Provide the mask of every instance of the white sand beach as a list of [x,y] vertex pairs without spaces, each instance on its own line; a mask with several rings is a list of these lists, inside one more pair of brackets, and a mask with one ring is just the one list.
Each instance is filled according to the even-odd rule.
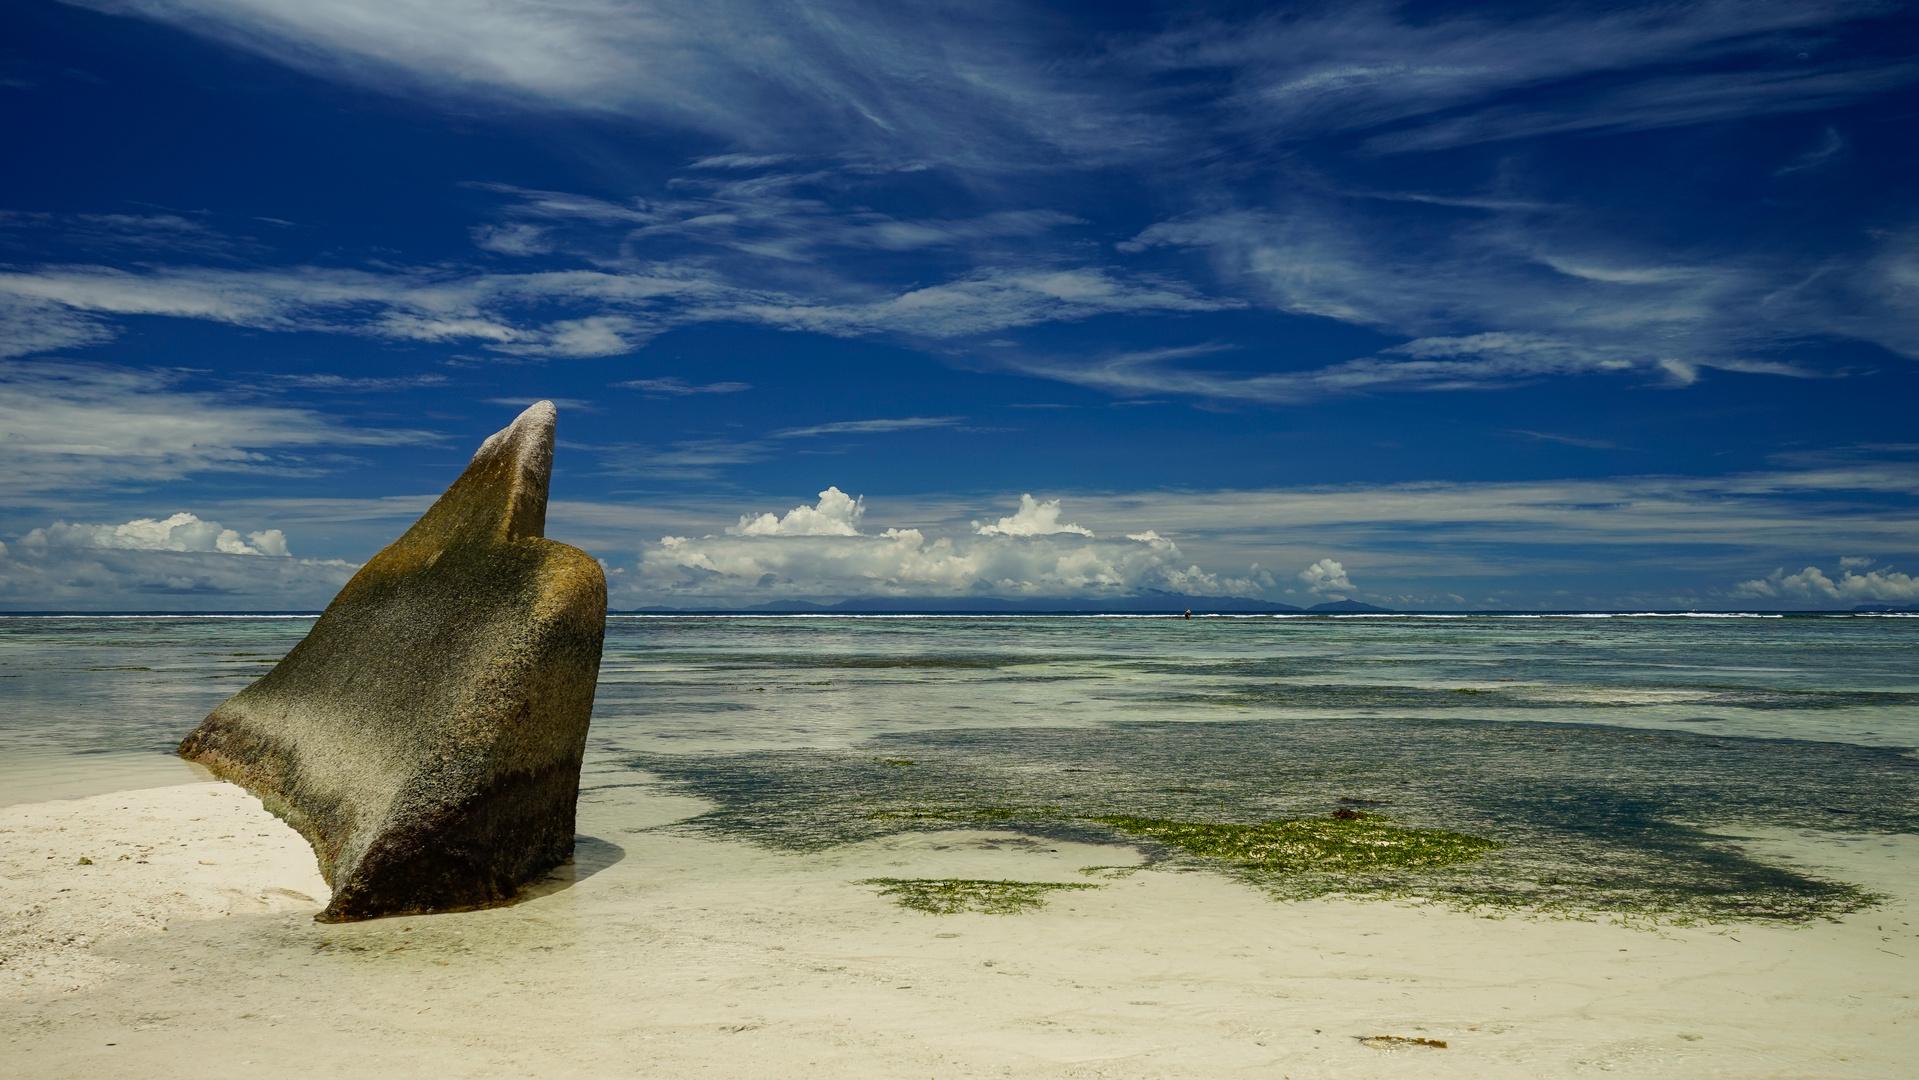
[[1558,1077],[1612,1072],[1653,1077],[1907,1077],[1919,1055],[1919,841],[1907,836],[1841,841],[1810,834],[1752,841],[1893,895],[1889,904],[1836,924],[1646,929],[1594,922],[1480,918],[1447,909],[1386,902],[1281,903],[1210,873],[1144,872],[1054,896],[1045,910],[1015,915],[927,915],[895,906],[858,878],[955,877],[1084,882],[1079,866],[1124,862],[1125,849],[1065,845],[979,830],[905,836],[814,854],[787,854],[654,829],[699,811],[700,803],[632,788],[598,788],[582,800],[578,862],[506,908],[331,926],[310,921],[327,896],[305,843],[237,787],[199,783],[0,808],[0,1015],[8,1077],[648,1076],[653,1077]]

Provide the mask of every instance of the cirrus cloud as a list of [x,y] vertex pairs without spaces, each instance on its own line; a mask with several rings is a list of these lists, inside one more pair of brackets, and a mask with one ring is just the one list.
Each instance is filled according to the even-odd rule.
[[214,393],[182,389],[185,373],[66,362],[0,363],[0,442],[8,455],[8,467],[0,472],[0,490],[19,498],[32,493],[165,482],[204,472],[293,472],[308,468],[299,453],[321,447],[392,445],[437,441],[426,431],[352,428],[313,410],[238,402]]
[[887,333],[938,339],[1108,314],[1210,312],[1242,306],[1240,301],[1209,299],[1183,283],[1095,268],[990,268],[935,285],[896,291],[875,286],[860,289],[873,298],[852,300],[732,285],[705,267],[685,261],[619,270],[575,270],[520,274],[426,270],[373,271],[308,268],[245,271],[200,267],[166,267],[136,272],[104,266],[54,266],[0,273],[0,359],[111,340],[117,318],[159,316],[216,322],[253,329],[342,333],[408,342],[474,344],[500,354],[519,357],[588,358],[629,354],[667,328],[726,320],[849,338]]

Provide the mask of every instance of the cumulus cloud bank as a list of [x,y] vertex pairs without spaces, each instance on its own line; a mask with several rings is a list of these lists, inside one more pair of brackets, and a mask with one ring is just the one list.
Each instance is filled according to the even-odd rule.
[[1184,557],[1174,542],[1151,532],[1102,541],[1088,529],[1062,521],[1059,500],[1040,502],[1025,494],[1017,511],[993,524],[974,523],[971,536],[929,538],[919,529],[888,528],[875,534],[860,531],[865,502],[830,486],[813,506],[802,505],[784,514],[744,515],[721,535],[694,538],[670,535],[641,553],[636,574],[620,576],[615,588],[625,602],[762,602],[780,599],[870,596],[1120,597],[1155,591],[1214,596],[1247,596],[1272,587],[1272,575],[1254,570],[1242,578],[1206,571]]
[[150,609],[205,610],[308,610],[323,607],[359,567],[343,560],[292,557],[283,530],[270,528],[245,533],[182,511],[164,519],[138,518],[119,524],[56,523],[30,531],[11,545],[0,545],[0,605],[14,608],[80,610]]
[[1840,560],[1840,575],[1835,579],[1814,565],[1789,575],[1781,567],[1766,577],[1740,583],[1733,591],[1733,595],[1744,598],[1858,603],[1863,602],[1919,601],[1919,579],[1891,569],[1869,569],[1873,559],[1848,557]]
[[1012,516],[1000,518],[995,524],[973,523],[976,534],[983,536],[1033,536],[1071,533],[1089,537],[1094,535],[1091,531],[1075,524],[1059,522],[1060,500],[1039,502],[1030,494],[1022,494],[1019,508]]
[[858,536],[858,523],[864,514],[863,497],[856,499],[848,496],[836,487],[830,487],[819,494],[819,500],[816,506],[800,505],[781,517],[766,512],[756,516],[742,515],[738,525],[726,528],[727,534],[735,536]]
[[244,541],[236,530],[225,528],[218,522],[202,520],[192,513],[180,512],[165,519],[141,518],[117,525],[70,524],[63,522],[29,532],[20,542],[22,548],[63,547],[91,547],[157,551],[204,552],[273,557],[290,557],[284,533],[276,528],[249,533]]
[[1356,591],[1342,564],[1330,558],[1322,558],[1300,572],[1297,577],[1306,587],[1308,592],[1335,600],[1347,600],[1347,594]]

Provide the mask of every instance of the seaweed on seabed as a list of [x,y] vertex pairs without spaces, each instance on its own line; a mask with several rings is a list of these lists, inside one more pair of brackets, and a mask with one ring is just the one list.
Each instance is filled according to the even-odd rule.
[[1085,883],[1024,882],[1008,880],[871,878],[860,880],[858,884],[881,886],[879,895],[893,899],[899,906],[932,914],[954,914],[971,911],[993,914],[1015,914],[1038,909],[1045,905],[1047,892],[1095,889],[1100,885]]
[[[766,751],[711,756],[635,755],[628,762],[717,804],[712,812],[677,826],[794,850],[814,850],[901,833],[969,828],[1008,831],[1060,841],[1141,846],[1149,863],[1225,873],[1285,901],[1329,895],[1433,901],[1469,910],[1647,922],[1797,921],[1840,917],[1878,904],[1882,897],[1856,885],[1819,878],[1741,849],[1735,834],[1746,829],[1814,829],[1865,834],[1919,832],[1919,761],[1896,749],[1532,722],[1352,718],[1333,723],[1309,720],[1114,724],[1100,729],[1037,728],[950,731],[875,738],[854,752]],[[1257,829],[1295,821],[1293,840],[1306,845],[1382,831],[1374,858],[1311,858],[1234,860],[1119,827],[1112,819],[1197,826],[1188,839],[1257,841]]]
[[1271,873],[1348,872],[1413,869],[1444,866],[1470,861],[1505,846],[1499,842],[1449,831],[1402,827],[1385,816],[1341,809],[1324,819],[1296,819],[1244,824],[1204,821],[1181,821],[1109,815],[1091,819],[1130,835],[1151,838],[1198,856],[1223,860],[1249,870]]

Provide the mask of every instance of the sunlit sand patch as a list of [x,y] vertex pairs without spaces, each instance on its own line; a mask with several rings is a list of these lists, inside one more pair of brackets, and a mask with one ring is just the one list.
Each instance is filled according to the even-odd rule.
[[[104,942],[112,976],[76,993],[44,995],[0,1009],[10,1073],[31,1079],[139,1072],[156,1080],[247,1073],[281,1060],[320,1060],[341,1073],[465,1077],[517,1072],[870,1080],[893,1076],[990,1074],[1032,1080],[1088,1073],[1129,1080],[1171,1075],[1397,1076],[1412,1061],[1448,1075],[1507,1078],[1638,1068],[1669,1074],[1904,1076],[1916,1047],[1905,1031],[1912,930],[1884,942],[1871,921],[1635,931],[1598,923],[1482,919],[1435,906],[1312,900],[1281,906],[1227,874],[1168,872],[1188,864],[1140,858],[1141,835],[1094,844],[998,826],[938,826],[804,851],[698,836],[671,824],[710,805],[631,786],[590,788],[580,810],[586,856],[572,877],[509,908],[328,926],[310,921],[317,906],[204,917]],[[937,916],[902,909],[861,879],[1091,882],[1014,917],[971,909]],[[168,873],[233,873],[224,828]],[[1847,846],[1890,868],[1892,854],[1855,837]],[[204,808],[181,802],[170,809],[182,828]]]
[[318,911],[330,894],[306,842],[244,791],[226,783],[204,783],[0,808],[0,996],[69,993],[95,985],[112,976],[117,964],[94,949],[95,944],[116,938],[169,932],[182,923],[266,913]]

